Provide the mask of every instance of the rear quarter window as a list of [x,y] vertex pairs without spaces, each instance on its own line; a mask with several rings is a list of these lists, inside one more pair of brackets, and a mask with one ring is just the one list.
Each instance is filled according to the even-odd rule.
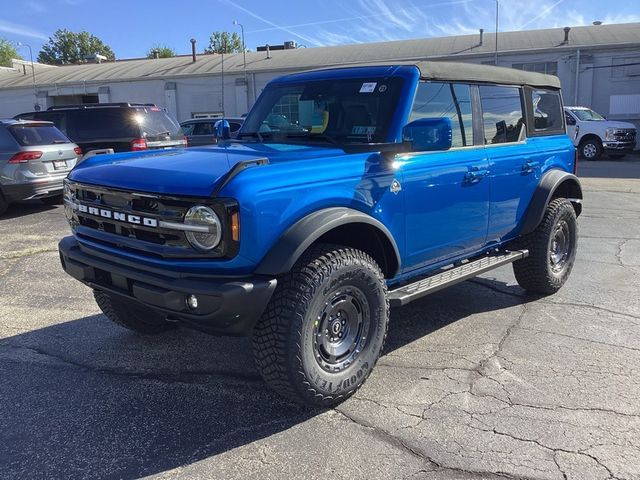
[[13,125],[8,128],[10,133],[21,146],[37,146],[57,144],[70,143],[70,141],[62,132],[52,125],[26,124],[28,125]]
[[115,139],[132,139],[140,136],[140,130],[129,110],[125,109],[99,109],[78,110],[69,112],[69,116],[74,140]]
[[542,89],[525,88],[525,99],[527,106],[529,121],[528,135],[535,136],[561,134],[565,132],[564,117],[564,113],[559,92],[554,90]]

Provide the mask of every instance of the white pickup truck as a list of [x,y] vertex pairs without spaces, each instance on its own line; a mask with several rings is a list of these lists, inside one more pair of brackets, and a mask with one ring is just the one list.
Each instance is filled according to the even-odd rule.
[[567,133],[573,141],[581,157],[586,160],[598,160],[604,152],[613,158],[621,158],[635,149],[636,143],[636,128],[634,124],[608,120],[596,112],[585,107],[564,106],[567,129]]

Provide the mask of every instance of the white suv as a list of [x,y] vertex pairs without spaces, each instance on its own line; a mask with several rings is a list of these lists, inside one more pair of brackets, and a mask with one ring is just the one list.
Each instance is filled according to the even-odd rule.
[[580,107],[564,106],[567,129],[567,133],[573,141],[583,159],[590,160],[598,160],[604,152],[613,158],[621,158],[635,149],[636,143],[636,128],[634,124],[607,120],[595,111],[585,107]]

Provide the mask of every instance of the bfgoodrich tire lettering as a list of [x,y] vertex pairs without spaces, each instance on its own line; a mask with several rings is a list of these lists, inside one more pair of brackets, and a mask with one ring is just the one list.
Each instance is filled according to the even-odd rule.
[[578,231],[575,211],[570,201],[563,198],[557,198],[550,202],[546,209],[540,225],[532,232],[522,237],[517,243],[518,248],[529,249],[529,256],[525,259],[514,262],[513,267],[516,279],[519,285],[527,290],[538,293],[547,294],[555,293],[564,285],[572,270],[577,249]]
[[[358,250],[329,245],[320,245],[309,248],[289,273],[279,279],[278,286],[270,303],[254,330],[253,347],[255,362],[265,381],[281,394],[295,401],[316,406],[328,406],[337,404],[352,395],[365,381],[381,354],[387,332],[389,313],[385,282],[380,268],[371,257]],[[354,350],[349,340],[353,339],[357,346]]]
[[134,302],[115,295],[100,291],[94,290],[94,297],[96,302],[107,318],[121,326],[137,333],[146,334],[157,334],[176,328],[175,324],[165,321],[162,316]]

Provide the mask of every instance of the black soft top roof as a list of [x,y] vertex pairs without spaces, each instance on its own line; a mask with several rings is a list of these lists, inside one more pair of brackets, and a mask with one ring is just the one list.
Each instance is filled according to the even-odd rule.
[[529,72],[517,69],[466,63],[430,61],[412,62],[421,71],[421,78],[431,80],[456,81],[462,81],[514,85],[527,85],[535,87],[546,87],[560,90],[560,81],[558,77],[541,73]]

